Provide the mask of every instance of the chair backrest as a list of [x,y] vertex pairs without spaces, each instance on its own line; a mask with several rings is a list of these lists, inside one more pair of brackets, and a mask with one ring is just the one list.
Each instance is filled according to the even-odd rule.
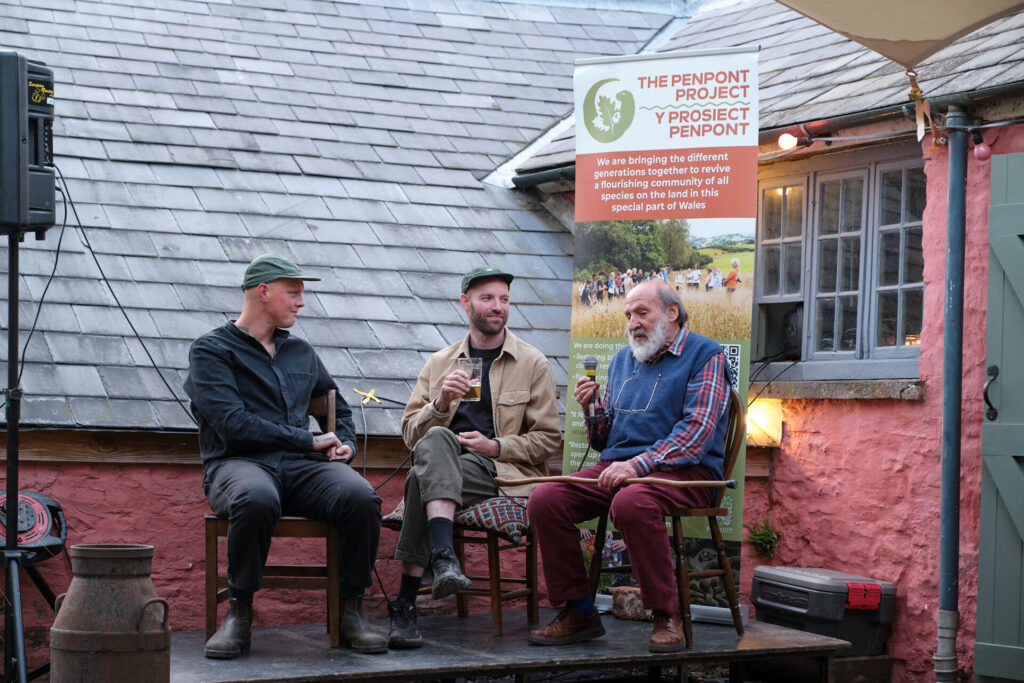
[[[729,413],[728,422],[724,442],[723,480],[727,480],[731,477],[740,449],[744,442],[746,429],[744,403],[735,389],[730,388]],[[719,488],[711,507],[719,507],[725,493],[725,488]]]
[[307,408],[307,413],[315,417],[325,417],[326,431],[333,432],[336,428],[336,391],[332,389],[325,394],[312,397]]

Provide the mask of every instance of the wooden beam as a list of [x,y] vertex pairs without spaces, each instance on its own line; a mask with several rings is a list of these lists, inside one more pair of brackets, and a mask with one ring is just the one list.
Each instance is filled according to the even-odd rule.
[[[19,431],[19,460],[27,462],[36,461],[141,464],[201,464],[196,433],[95,430],[23,430]],[[366,467],[393,469],[403,462],[409,453],[399,438],[371,437],[365,447],[367,454]],[[359,452],[353,465],[361,467],[363,462],[364,441],[358,440]],[[0,460],[6,460],[6,432],[0,435]]]

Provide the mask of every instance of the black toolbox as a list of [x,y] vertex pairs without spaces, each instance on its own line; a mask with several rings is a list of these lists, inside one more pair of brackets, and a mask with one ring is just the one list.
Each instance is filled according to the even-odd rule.
[[757,620],[852,642],[852,648],[838,651],[836,657],[864,657],[884,654],[895,609],[896,588],[894,583],[823,568],[759,566],[755,568],[751,594]]

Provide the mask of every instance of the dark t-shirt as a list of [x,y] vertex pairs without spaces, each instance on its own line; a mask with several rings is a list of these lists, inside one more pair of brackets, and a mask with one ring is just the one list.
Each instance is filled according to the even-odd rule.
[[449,426],[450,430],[456,433],[473,431],[477,431],[491,439],[495,437],[491,394],[489,382],[489,371],[493,362],[501,353],[502,347],[484,350],[477,349],[469,345],[470,356],[482,358],[481,393],[481,401],[462,401],[457,409]]

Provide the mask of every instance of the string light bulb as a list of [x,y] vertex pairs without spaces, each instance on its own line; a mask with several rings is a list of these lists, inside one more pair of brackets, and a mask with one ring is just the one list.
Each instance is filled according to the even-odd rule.
[[786,151],[791,150],[799,146],[808,146],[813,142],[809,137],[797,137],[787,133],[782,133],[778,139],[778,145],[780,149]]

